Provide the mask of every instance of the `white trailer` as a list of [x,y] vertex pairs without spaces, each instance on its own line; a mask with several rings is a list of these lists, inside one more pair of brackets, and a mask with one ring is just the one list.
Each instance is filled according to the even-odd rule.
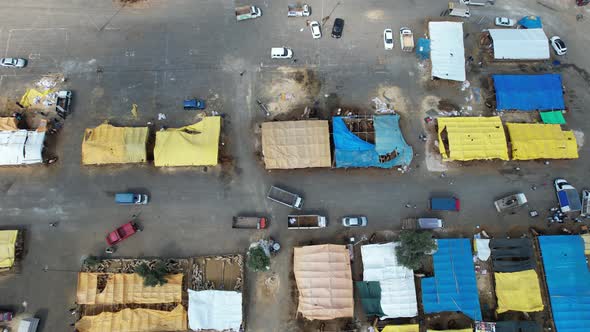
[[403,51],[408,52],[412,52],[414,48],[414,40],[412,31],[408,28],[403,26],[400,30],[400,44]]

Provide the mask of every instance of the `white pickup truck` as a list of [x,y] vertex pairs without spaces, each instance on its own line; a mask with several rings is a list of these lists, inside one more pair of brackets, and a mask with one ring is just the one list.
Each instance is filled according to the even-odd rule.
[[292,5],[288,5],[288,9],[287,16],[290,17],[305,17],[310,16],[311,12],[311,7],[307,4],[290,4]]
[[414,48],[414,40],[412,31],[408,28],[403,26],[400,30],[400,44],[403,51],[408,52],[412,52]]
[[257,18],[263,15],[262,14],[261,9],[255,6],[242,6],[240,7],[236,7],[235,9],[235,13],[237,21],[241,21],[244,20]]

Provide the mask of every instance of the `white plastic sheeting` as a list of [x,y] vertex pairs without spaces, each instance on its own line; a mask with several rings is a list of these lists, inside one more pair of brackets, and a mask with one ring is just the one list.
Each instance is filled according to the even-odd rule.
[[43,144],[45,137],[45,132],[30,131],[24,130],[20,130],[16,131],[0,131],[0,165],[17,165],[41,163],[42,161],[42,154]]
[[385,244],[374,244],[361,246],[361,250],[363,265],[363,281],[379,281],[381,288],[381,307],[386,316],[380,319],[403,317],[416,317],[418,313],[413,271],[403,266],[399,265],[395,253],[395,249],[398,243],[387,243]]
[[541,60],[550,58],[549,41],[543,29],[490,29],[489,32],[493,41],[494,59],[519,60]]
[[489,258],[491,254],[491,250],[489,245],[490,241],[489,239],[475,239],[476,248],[477,254],[478,259],[482,261],[487,261]]
[[242,293],[233,291],[206,290],[202,291],[195,291],[188,289],[189,296],[188,313],[189,328],[196,331],[209,329],[222,331],[227,330],[238,331],[242,322]]
[[429,22],[429,29],[431,52],[432,72],[431,76],[443,79],[458,81],[465,81],[466,77],[465,70],[465,61],[462,22]]

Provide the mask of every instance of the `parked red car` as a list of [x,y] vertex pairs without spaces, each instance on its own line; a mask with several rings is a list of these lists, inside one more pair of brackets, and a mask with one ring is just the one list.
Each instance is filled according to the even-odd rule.
[[109,233],[106,238],[106,241],[109,246],[112,246],[126,239],[136,233],[142,231],[142,228],[133,220],[122,225],[115,230]]

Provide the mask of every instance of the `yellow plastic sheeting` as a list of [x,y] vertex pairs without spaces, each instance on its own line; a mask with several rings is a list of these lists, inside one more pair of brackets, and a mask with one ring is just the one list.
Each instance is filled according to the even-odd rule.
[[331,160],[329,122],[324,120],[306,120],[304,121],[284,121],[268,122],[262,123],[262,147],[265,165],[266,169],[290,169],[316,167],[331,167]]
[[14,131],[18,130],[17,121],[14,117],[0,117],[0,131]]
[[156,142],[154,150],[154,162],[155,166],[213,166],[218,164],[219,139],[221,128],[221,117],[218,116],[204,117],[200,122],[181,128],[174,128],[156,132]]
[[187,312],[182,305],[178,305],[175,309],[170,312],[166,311],[138,308],[140,309],[124,309],[118,312],[104,312],[94,316],[83,316],[76,324],[76,329],[81,332],[135,332],[166,331],[183,331],[187,330]]
[[148,127],[116,127],[106,123],[94,128],[85,129],[85,132],[82,147],[82,163],[86,165],[116,164],[129,163],[139,163],[146,162],[147,157],[146,152],[146,144],[148,136]]
[[506,123],[511,141],[512,151],[512,159],[517,160],[548,159],[578,159],[578,152],[576,139],[572,131],[563,131],[560,125],[556,124],[535,124],[513,123]]
[[0,231],[0,268],[9,268],[14,265],[15,255],[15,245],[17,238],[18,234],[18,230],[7,230],[3,231]]
[[53,91],[49,89],[43,91],[39,91],[35,89],[27,89],[25,93],[21,98],[20,102],[19,103],[24,107],[29,107],[33,105],[38,104],[38,101],[42,99]]
[[408,324],[406,325],[388,325],[384,327],[381,331],[382,332],[420,332],[419,324]]
[[506,136],[502,124],[500,117],[443,117],[437,119],[438,125],[439,150],[444,160],[453,160],[466,161],[471,160],[494,159],[508,160],[508,152]]
[[496,285],[496,295],[498,299],[498,305],[497,312],[502,313],[511,310],[525,312],[531,312],[542,311],[544,307],[542,300],[539,282],[537,274],[534,270],[526,270],[517,272],[503,273],[498,272],[494,273]]
[[117,304],[140,303],[144,304],[157,303],[177,303],[181,302],[182,296],[182,286],[183,274],[175,274],[165,277],[168,281],[166,284],[153,287],[147,287],[143,285],[143,278],[137,274],[126,274],[122,273],[102,274],[107,276],[107,283],[105,289],[98,293],[97,285],[98,283],[98,277],[102,273],[88,273],[82,272],[78,274],[77,304]]
[[584,249],[585,247],[584,254],[586,255],[590,255],[590,234],[584,234],[582,235],[581,235],[584,242]]

